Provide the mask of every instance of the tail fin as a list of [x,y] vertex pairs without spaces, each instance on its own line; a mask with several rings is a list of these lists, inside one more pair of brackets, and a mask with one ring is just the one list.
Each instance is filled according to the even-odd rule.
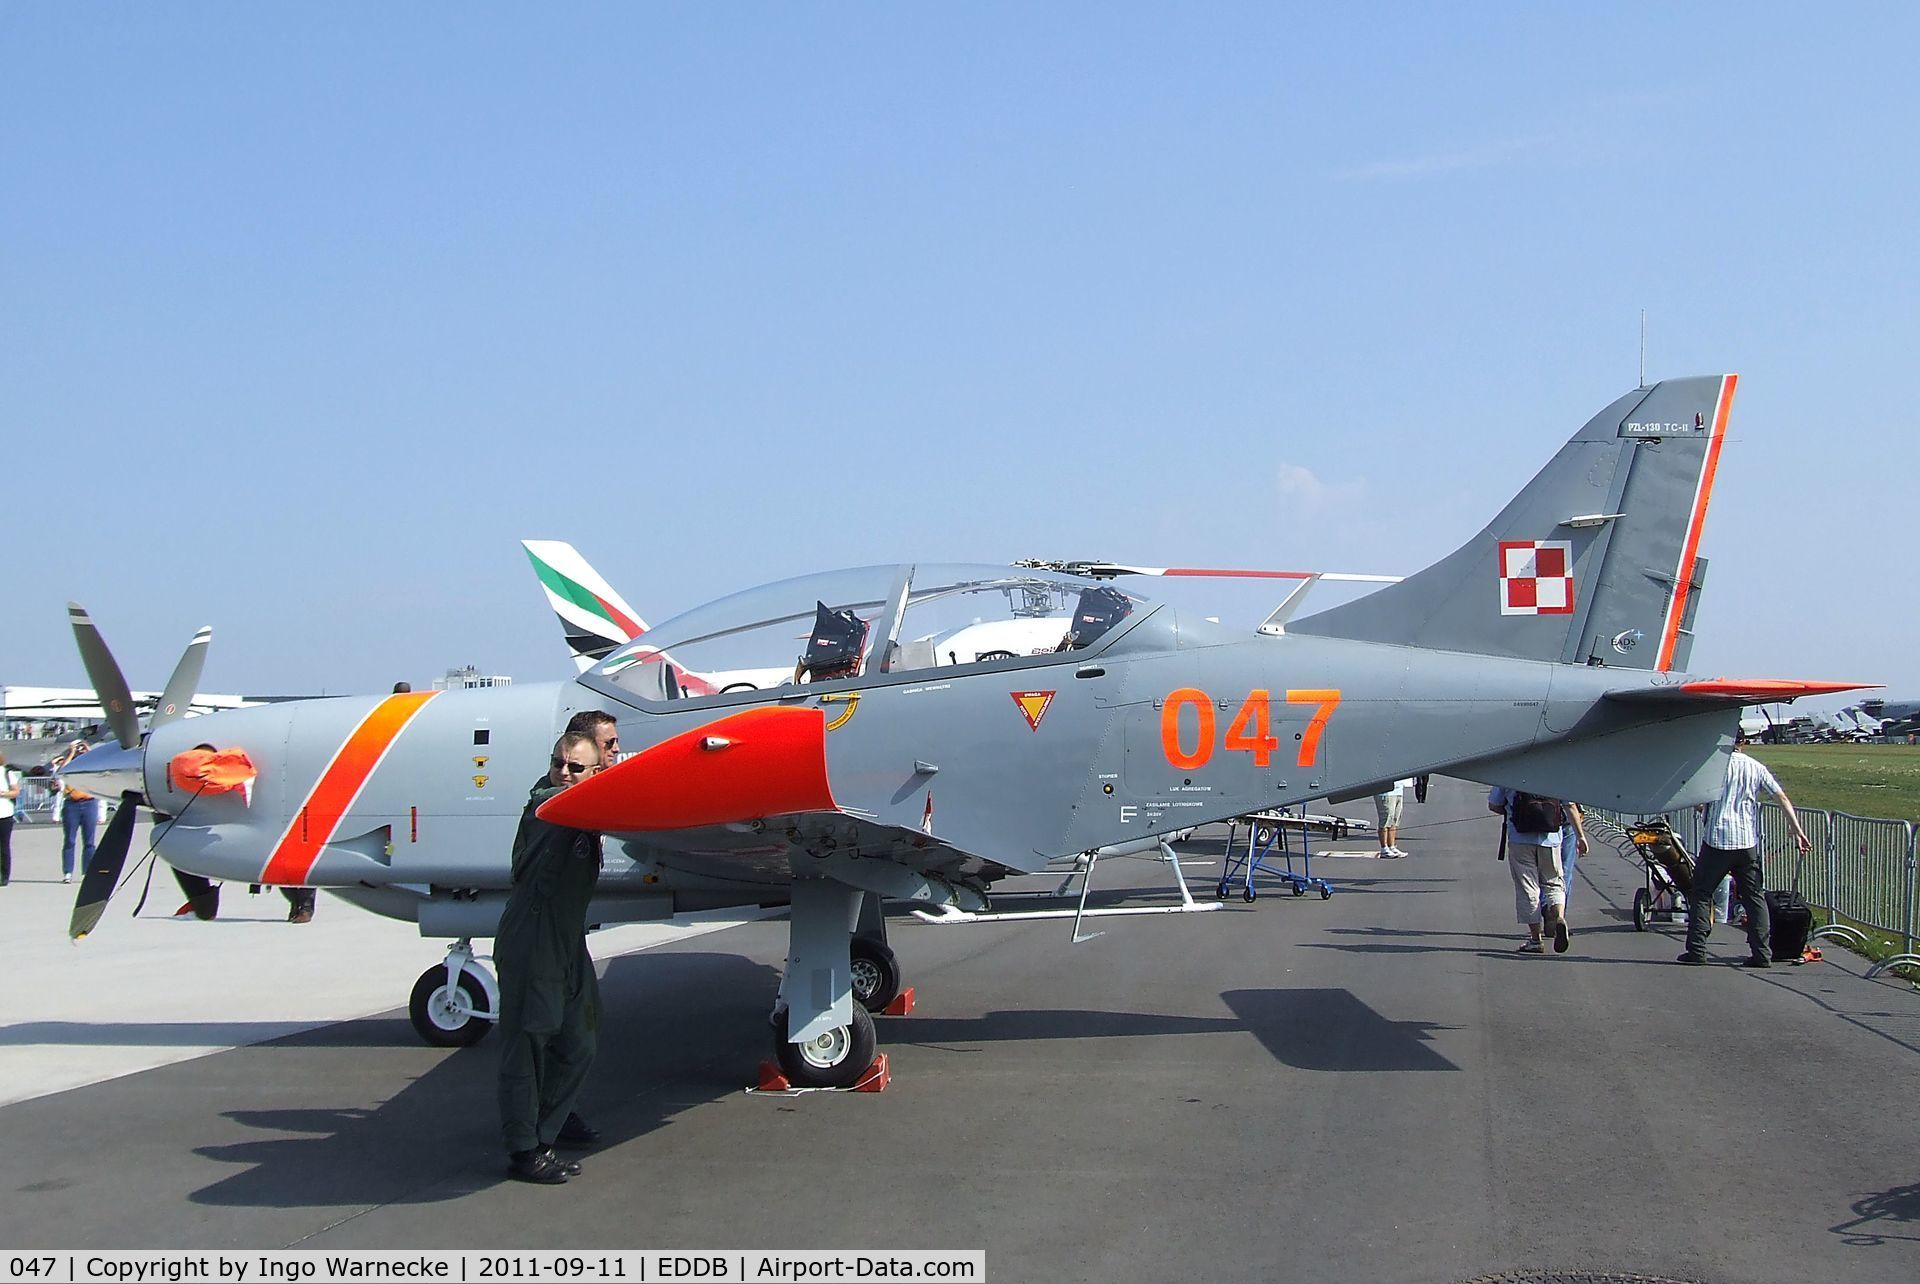
[[1398,584],[1291,624],[1289,631],[1520,658],[1665,671],[1686,663],[1705,565],[1697,550],[1738,376],[1729,374],[1669,380],[1626,394],[1588,422],[1481,533],[1442,560]]
[[617,647],[643,634],[648,626],[568,542],[523,539],[523,545],[553,610],[558,617],[578,670],[584,672]]

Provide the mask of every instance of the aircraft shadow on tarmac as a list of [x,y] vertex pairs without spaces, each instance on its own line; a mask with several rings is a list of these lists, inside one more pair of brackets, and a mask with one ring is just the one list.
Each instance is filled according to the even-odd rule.
[[1323,988],[1238,990],[1223,993],[1222,998],[1276,1059],[1297,1069],[1334,1072],[1371,1071],[1452,1071],[1460,1068],[1428,1045],[1434,1031],[1452,1028],[1420,1022],[1388,1021],[1347,989]]
[[1883,1246],[1890,1241],[1920,1243],[1920,1182],[1870,1194],[1851,1205],[1854,1218],[1829,1228],[1832,1233],[1842,1236],[1844,1244],[1857,1247]]
[[1374,926],[1355,928],[1329,928],[1324,930],[1330,935],[1344,935],[1363,936],[1375,939],[1440,937],[1456,939],[1486,939],[1510,942],[1515,939],[1512,933],[1481,933],[1441,929],[1431,930],[1394,928]]
[[1081,1010],[1017,1010],[989,1012],[978,1018],[907,1018],[880,1022],[886,1044],[928,1047],[1029,1040],[1062,1040],[1251,1032],[1278,1061],[1297,1069],[1317,1071],[1422,1071],[1459,1069],[1425,1042],[1438,1027],[1423,1023],[1387,1021],[1346,989],[1233,990],[1222,995],[1235,1017],[1230,1018]]
[[[303,1089],[312,1107],[231,1110],[222,1117],[268,1135],[256,1140],[194,1148],[196,1154],[240,1169],[193,1192],[192,1203],[217,1206],[292,1208],[424,1204],[451,1200],[505,1180],[496,1091],[499,1047],[492,1037],[473,1047],[440,1055],[425,1073],[414,1072],[424,1051],[406,1020],[380,1019],[329,1027],[243,1050],[239,1056],[301,1052],[313,1058]],[[602,979],[602,1042],[580,1108],[603,1133],[602,1150],[645,1135],[683,1111],[739,1092],[765,1048],[767,1011],[779,980],[776,969],[736,955],[653,951],[612,959]]]
[[[246,1021],[228,1022],[135,1022],[101,1023],[42,1021],[0,1027],[0,1047],[51,1045],[94,1047],[227,1047],[261,1042],[298,1034],[308,1023],[293,1021],[271,1022]],[[387,1033],[368,1033],[369,1039],[382,1045],[393,1041]]]

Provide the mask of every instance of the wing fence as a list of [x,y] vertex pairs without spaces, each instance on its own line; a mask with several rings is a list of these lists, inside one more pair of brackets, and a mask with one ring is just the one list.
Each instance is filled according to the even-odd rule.
[[[1812,847],[1804,858],[1798,853],[1784,808],[1771,801],[1760,804],[1761,848],[1767,887],[1798,890],[1811,906],[1826,912],[1831,924],[1820,931],[1844,937],[1862,935],[1854,927],[1870,929],[1899,940],[1900,955],[1877,964],[1874,972],[1897,963],[1920,963],[1914,947],[1920,931],[1916,898],[1916,828],[1913,823],[1810,808],[1796,808]],[[1625,831],[1636,822],[1652,818],[1589,808],[1586,814],[1599,818],[1624,855],[1639,859]],[[1691,808],[1662,816],[1693,854],[1700,850],[1702,816]]]

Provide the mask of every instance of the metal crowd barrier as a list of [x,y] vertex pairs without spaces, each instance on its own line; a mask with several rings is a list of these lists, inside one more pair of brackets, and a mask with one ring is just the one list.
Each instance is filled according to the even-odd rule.
[[16,802],[16,817],[22,824],[51,823],[53,819],[55,792],[48,780],[43,777],[26,777],[22,779],[20,795]]
[[[1799,855],[1784,808],[1773,802],[1760,803],[1761,844],[1764,875],[1768,888],[1795,888],[1814,907],[1834,919],[1816,930],[1816,936],[1832,936],[1856,947],[1867,939],[1852,923],[1901,939],[1901,953],[1872,965],[1867,976],[1901,965],[1920,966],[1915,939],[1920,936],[1920,906],[1916,901],[1916,825],[1907,821],[1864,817],[1818,809],[1795,808],[1812,847],[1804,858]],[[1690,852],[1700,851],[1703,815],[1691,808],[1662,815]],[[1587,814],[1599,817],[1617,832],[1650,817],[1625,815],[1591,807]],[[1622,852],[1637,860],[1629,842]]]

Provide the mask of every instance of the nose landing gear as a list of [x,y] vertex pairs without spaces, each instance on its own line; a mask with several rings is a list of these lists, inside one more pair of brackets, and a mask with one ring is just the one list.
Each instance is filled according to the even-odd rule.
[[445,962],[423,972],[414,985],[409,1002],[409,1017],[416,1031],[427,1044],[440,1047],[472,1046],[487,1035],[499,1013],[499,995],[497,982],[481,958],[473,953],[470,938],[462,938],[449,947]]

